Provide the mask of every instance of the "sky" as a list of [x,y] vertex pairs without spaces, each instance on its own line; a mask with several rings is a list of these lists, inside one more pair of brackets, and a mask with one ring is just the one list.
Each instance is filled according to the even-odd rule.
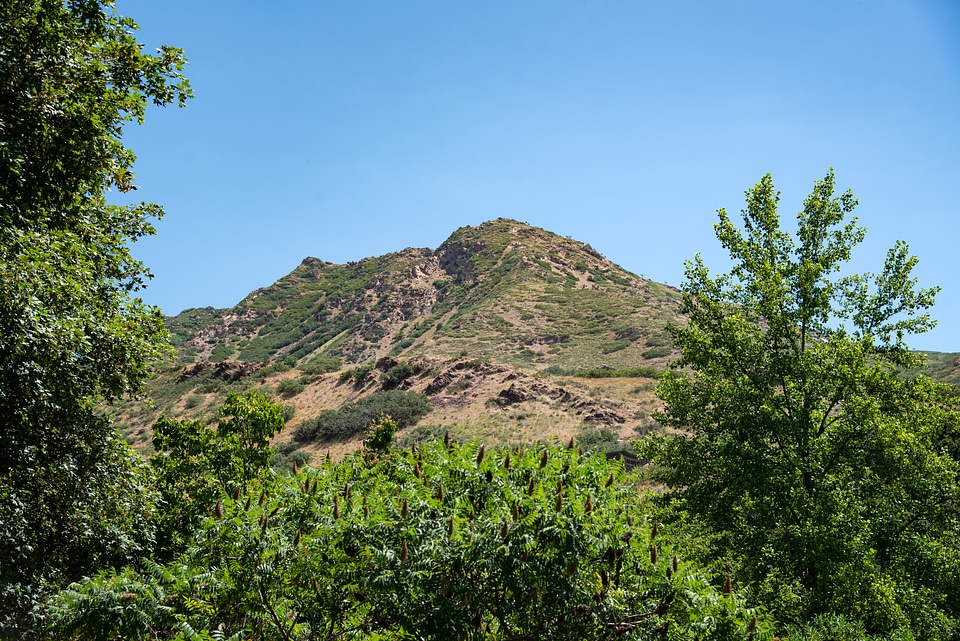
[[338,264],[412,247],[438,247],[456,228],[506,216],[588,243],[610,260],[637,274],[679,287],[684,279],[684,261],[699,253],[715,273],[729,268],[726,254],[712,233],[719,207],[735,215],[744,206],[744,193],[769,172],[781,193],[780,214],[790,227],[815,181],[834,167],[839,191],[852,190],[860,202],[855,214],[869,231],[850,269],[878,272],[887,249],[902,239],[921,260],[915,271],[921,287],[939,285],[936,330],[907,340],[913,348],[960,352],[960,274],[956,268],[960,224],[960,3],[953,0],[597,0],[372,1],[118,0],[118,10],[142,25],[137,37],[149,51],[165,43],[184,48],[195,97],[186,108],[151,108],[144,125],[126,127],[124,142],[137,154],[135,198],[165,206],[156,234],[133,247],[155,276],[141,296],[170,315],[192,307],[229,307],[288,273],[308,255]]

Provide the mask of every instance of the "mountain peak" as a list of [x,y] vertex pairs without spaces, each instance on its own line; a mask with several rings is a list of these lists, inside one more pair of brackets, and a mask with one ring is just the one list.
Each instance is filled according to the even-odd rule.
[[620,366],[663,363],[670,355],[663,327],[677,319],[678,293],[674,289],[642,279],[607,260],[589,245],[516,220],[501,218],[455,230],[438,249],[410,248],[341,265],[309,257],[273,285],[254,291],[235,307],[184,320],[183,314],[170,320],[184,360],[282,362],[294,366],[316,357],[338,358],[347,363],[365,363],[386,356],[431,356],[447,358],[462,354],[526,368]]

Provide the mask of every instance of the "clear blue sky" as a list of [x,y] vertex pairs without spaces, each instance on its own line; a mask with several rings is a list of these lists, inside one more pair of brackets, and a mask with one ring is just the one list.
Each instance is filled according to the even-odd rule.
[[857,254],[856,269],[879,271],[885,250],[901,238],[921,260],[916,272],[922,285],[941,285],[935,331],[909,341],[914,348],[960,351],[960,280],[956,266],[960,233],[960,6],[955,0],[704,0],[700,1],[420,0],[385,2],[166,0],[119,2],[118,9],[141,23],[140,40],[150,49],[165,43],[185,48],[196,97],[187,109],[152,109],[143,127],[129,127],[125,140],[138,155],[136,198],[161,203],[168,211],[154,236],[134,248],[156,275],[143,297],[171,315],[191,306],[227,307],[289,272],[307,255],[339,263],[410,247],[437,247],[455,228],[499,217],[515,218],[586,242],[626,269],[664,283],[681,285],[684,261],[699,252],[714,269],[726,269],[725,256],[711,232],[717,208],[740,211],[744,192],[769,171],[782,194],[781,214],[791,222],[814,181],[834,166],[840,188],[853,190],[861,202],[856,213],[871,232]]

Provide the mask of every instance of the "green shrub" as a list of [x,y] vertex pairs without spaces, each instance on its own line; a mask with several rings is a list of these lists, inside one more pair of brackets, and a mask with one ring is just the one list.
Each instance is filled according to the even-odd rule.
[[374,364],[367,364],[360,367],[348,370],[342,371],[338,379],[338,384],[343,384],[351,381],[355,387],[359,387],[363,382],[366,375],[374,370],[375,366]]
[[216,345],[212,350],[210,355],[207,360],[210,362],[221,362],[229,359],[234,354],[235,350],[232,346],[222,345]]
[[343,462],[303,470],[295,477],[275,476],[270,484],[221,495],[189,548],[176,561],[161,567],[149,559],[135,569],[103,572],[79,582],[48,605],[51,635],[57,639],[146,639],[193,638],[320,639],[390,639],[417,638],[425,641],[527,639],[578,641],[691,639],[770,641],[774,631],[764,614],[747,608],[742,594],[721,592],[699,569],[695,558],[675,532],[657,525],[629,475],[600,456],[581,456],[573,449],[530,447],[508,451],[482,450],[478,443],[449,446],[437,441],[411,450],[349,456]]
[[204,396],[197,394],[193,394],[188,396],[185,402],[185,409],[192,409],[199,406],[203,404],[205,400]]
[[622,339],[601,346],[601,350],[603,354],[609,354],[614,352],[623,350],[631,345],[632,341],[626,339]]
[[300,444],[294,441],[291,441],[277,445],[275,449],[269,465],[273,470],[278,471],[291,472],[295,466],[302,467],[310,461],[310,454],[300,449]]
[[379,380],[384,390],[396,389],[403,381],[415,374],[415,369],[409,362],[401,362],[381,374]]
[[431,408],[425,395],[413,392],[390,390],[365,397],[354,403],[347,404],[338,410],[325,410],[317,417],[298,424],[294,429],[294,438],[299,444],[319,440],[325,441],[347,439],[363,432],[389,415],[400,429],[413,425],[429,412]]
[[318,356],[311,359],[298,368],[306,375],[316,376],[341,370],[342,363],[341,359],[322,356]]
[[585,378],[659,378],[663,372],[654,367],[648,366],[622,369],[605,369],[599,368],[595,369],[566,371],[567,375]]
[[296,379],[285,379],[278,384],[277,389],[278,392],[282,397],[287,398],[294,396],[302,392],[305,387],[303,383]]
[[618,434],[607,427],[587,427],[579,432],[576,437],[576,441],[586,452],[604,452],[619,449],[625,445],[618,442]]
[[645,351],[641,354],[644,359],[649,359],[666,357],[671,355],[672,351],[671,347],[657,347]]

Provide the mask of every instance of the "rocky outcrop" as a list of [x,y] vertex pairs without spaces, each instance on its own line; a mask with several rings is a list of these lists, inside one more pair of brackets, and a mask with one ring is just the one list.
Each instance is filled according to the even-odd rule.
[[209,373],[212,378],[229,382],[236,381],[255,372],[265,365],[261,362],[246,362],[226,361],[214,363],[203,362],[185,367],[176,381],[181,382]]

